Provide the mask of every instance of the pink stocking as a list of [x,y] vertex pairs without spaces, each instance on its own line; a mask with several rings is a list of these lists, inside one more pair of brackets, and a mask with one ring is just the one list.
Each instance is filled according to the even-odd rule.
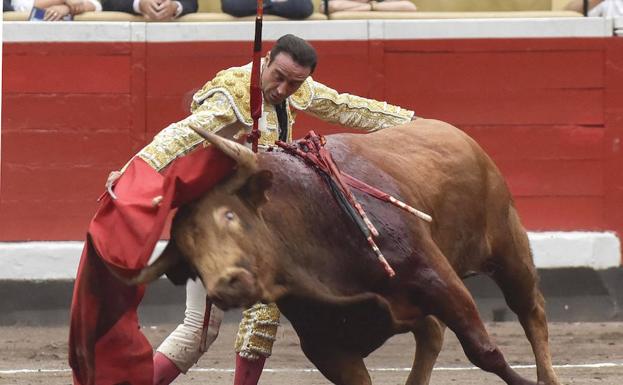
[[261,356],[257,359],[248,359],[236,354],[236,365],[234,379],[234,385],[257,385],[263,369],[266,358]]
[[155,352],[153,357],[154,373],[154,378],[153,385],[167,385],[174,381],[176,377],[180,374],[180,371],[171,360],[170,360],[163,354],[159,352]]

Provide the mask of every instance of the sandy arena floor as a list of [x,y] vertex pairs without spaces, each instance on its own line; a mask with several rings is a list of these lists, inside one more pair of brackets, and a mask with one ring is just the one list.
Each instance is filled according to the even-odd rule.
[[[582,385],[586,384],[623,385],[623,323],[559,323],[550,325],[553,360],[563,384]],[[66,363],[67,349],[67,330],[63,327],[38,328],[36,327],[0,327],[0,384],[15,385],[36,384],[55,385],[71,383],[71,374]],[[315,369],[300,352],[298,338],[288,323],[280,329],[272,358],[268,362],[260,384],[288,385],[304,385],[329,384]],[[212,385],[230,385],[233,381],[233,339],[237,325],[228,323],[223,325],[220,336],[212,348],[187,375],[179,377],[175,384]],[[412,335],[400,335],[391,339],[380,349],[366,360],[375,384],[403,384],[411,367],[414,348]],[[464,355],[452,332],[447,332],[445,345],[437,364],[431,384],[492,385],[504,383],[495,376],[473,368]],[[487,324],[487,328],[512,365],[521,366],[516,370],[530,378],[535,378],[534,361],[530,348],[518,324],[511,322]],[[145,326],[144,332],[155,345],[162,341],[175,325]]]

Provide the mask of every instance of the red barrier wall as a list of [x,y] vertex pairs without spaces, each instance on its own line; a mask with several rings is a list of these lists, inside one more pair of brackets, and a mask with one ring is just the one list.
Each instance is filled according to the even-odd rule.
[[[552,39],[489,39],[376,41],[314,41],[321,58],[315,78],[340,90],[381,99],[415,109],[418,115],[449,121],[472,135],[495,160],[508,180],[526,227],[531,230],[613,230],[623,236],[623,157],[620,143],[623,133],[623,38],[560,38]],[[187,115],[192,93],[220,69],[249,61],[251,42],[161,43],[135,43],[5,43],[3,47],[2,179],[0,201],[0,241],[23,240],[81,240],[109,170],[120,168],[149,139],[168,124]],[[339,128],[299,114],[297,134],[312,128],[326,133]]]

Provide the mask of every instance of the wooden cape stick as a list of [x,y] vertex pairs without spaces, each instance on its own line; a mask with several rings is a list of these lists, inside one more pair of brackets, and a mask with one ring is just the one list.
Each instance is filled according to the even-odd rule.
[[255,30],[252,67],[251,73],[250,96],[250,105],[251,115],[253,122],[253,127],[251,133],[248,137],[248,142],[252,143],[252,149],[256,154],[258,151],[258,141],[261,134],[259,130],[259,120],[261,116],[263,103],[262,98],[262,91],[260,85],[260,72],[261,62],[262,40],[263,3],[263,0],[257,0],[257,10],[255,22]]

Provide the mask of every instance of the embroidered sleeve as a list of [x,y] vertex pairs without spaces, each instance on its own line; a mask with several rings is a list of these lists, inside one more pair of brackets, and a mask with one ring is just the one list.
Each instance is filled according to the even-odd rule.
[[305,111],[325,121],[368,131],[374,131],[388,127],[403,124],[409,122],[413,116],[414,112],[388,103],[344,93],[340,94],[335,90],[328,87],[318,82],[313,81],[313,96],[311,102]]
[[218,132],[237,121],[235,114],[228,98],[223,93],[215,93],[196,108],[192,114],[186,118],[176,123],[171,124],[155,136],[152,142],[141,150],[138,155],[155,169],[159,171],[165,167],[175,159],[186,154],[203,142],[203,139],[189,127],[191,122],[211,132]]

